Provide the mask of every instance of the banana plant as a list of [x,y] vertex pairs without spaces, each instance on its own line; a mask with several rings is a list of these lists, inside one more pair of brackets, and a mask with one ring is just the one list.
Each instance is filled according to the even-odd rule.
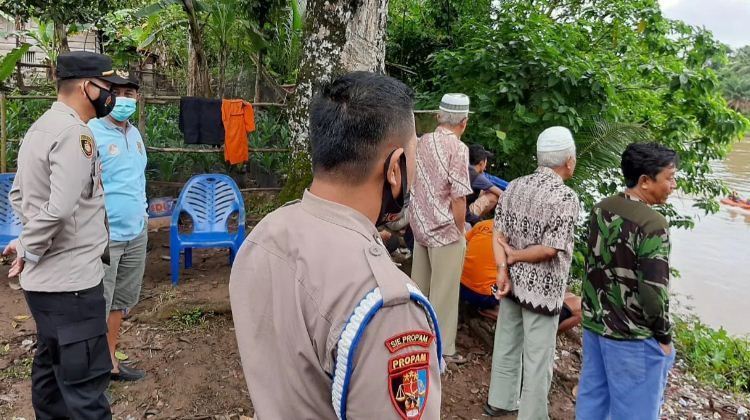
[[25,43],[20,46],[15,48],[8,53],[0,59],[0,84],[4,83],[12,74],[17,62],[19,61],[28,50],[31,44]]

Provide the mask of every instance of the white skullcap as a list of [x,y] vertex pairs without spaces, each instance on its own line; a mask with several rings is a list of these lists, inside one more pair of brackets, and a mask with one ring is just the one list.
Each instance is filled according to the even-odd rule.
[[448,93],[443,96],[439,108],[440,110],[445,112],[452,113],[468,113],[469,111],[470,100],[468,96],[464,94],[460,93]]
[[548,152],[563,151],[575,146],[574,140],[571,132],[567,128],[560,126],[554,126],[546,129],[538,136],[537,147],[537,152]]

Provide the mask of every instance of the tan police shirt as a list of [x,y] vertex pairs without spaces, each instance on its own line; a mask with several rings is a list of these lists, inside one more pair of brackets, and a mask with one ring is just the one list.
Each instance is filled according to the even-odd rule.
[[241,358],[251,398],[259,420],[293,419],[336,419],[331,389],[337,355],[337,345],[341,332],[360,300],[379,286],[385,303],[366,328],[352,360],[353,370],[345,411],[348,419],[439,419],[441,385],[436,344],[425,310],[408,298],[407,284],[411,281],[392,262],[372,222],[354,209],[324,200],[306,191],[302,202],[283,207],[269,215],[252,231],[240,249],[231,272],[230,285],[231,304]]
[[19,239],[18,253],[26,261],[20,280],[22,288],[28,291],[55,292],[78,291],[96,286],[102,279],[104,274],[101,258],[106,246],[108,235],[105,225],[105,210],[96,147],[91,131],[72,108],[57,101],[29,129],[21,144],[18,156],[18,169],[9,198],[24,227]]

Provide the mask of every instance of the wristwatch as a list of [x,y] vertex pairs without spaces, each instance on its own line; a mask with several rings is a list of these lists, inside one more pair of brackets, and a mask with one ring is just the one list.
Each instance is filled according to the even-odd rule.
[[497,266],[498,269],[503,269],[507,267],[507,264],[506,263],[502,263]]

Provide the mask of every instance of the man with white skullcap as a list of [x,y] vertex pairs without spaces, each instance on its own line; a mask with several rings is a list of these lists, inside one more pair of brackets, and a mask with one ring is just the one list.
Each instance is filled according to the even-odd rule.
[[417,145],[417,172],[409,208],[410,223],[415,239],[412,270],[412,279],[434,306],[443,340],[443,352],[446,362],[461,363],[466,360],[457,353],[455,343],[458,320],[459,288],[466,243],[464,236],[466,209],[466,196],[472,193],[468,170],[469,163],[468,148],[460,139],[466,128],[469,111],[469,97],[461,93],[444,94],[440,106],[440,111],[437,117],[439,125],[433,133],[423,134]]
[[579,213],[579,201],[577,195],[563,183],[573,175],[576,164],[576,149],[572,134],[565,127],[550,127],[539,135],[537,145],[538,168],[533,174],[511,181],[497,206],[494,228],[493,248],[498,269],[497,285],[500,310],[495,336],[490,388],[485,411],[489,416],[500,416],[519,410],[518,419],[548,419],[547,397],[552,377],[558,319],[564,300],[574,242],[574,229]]

